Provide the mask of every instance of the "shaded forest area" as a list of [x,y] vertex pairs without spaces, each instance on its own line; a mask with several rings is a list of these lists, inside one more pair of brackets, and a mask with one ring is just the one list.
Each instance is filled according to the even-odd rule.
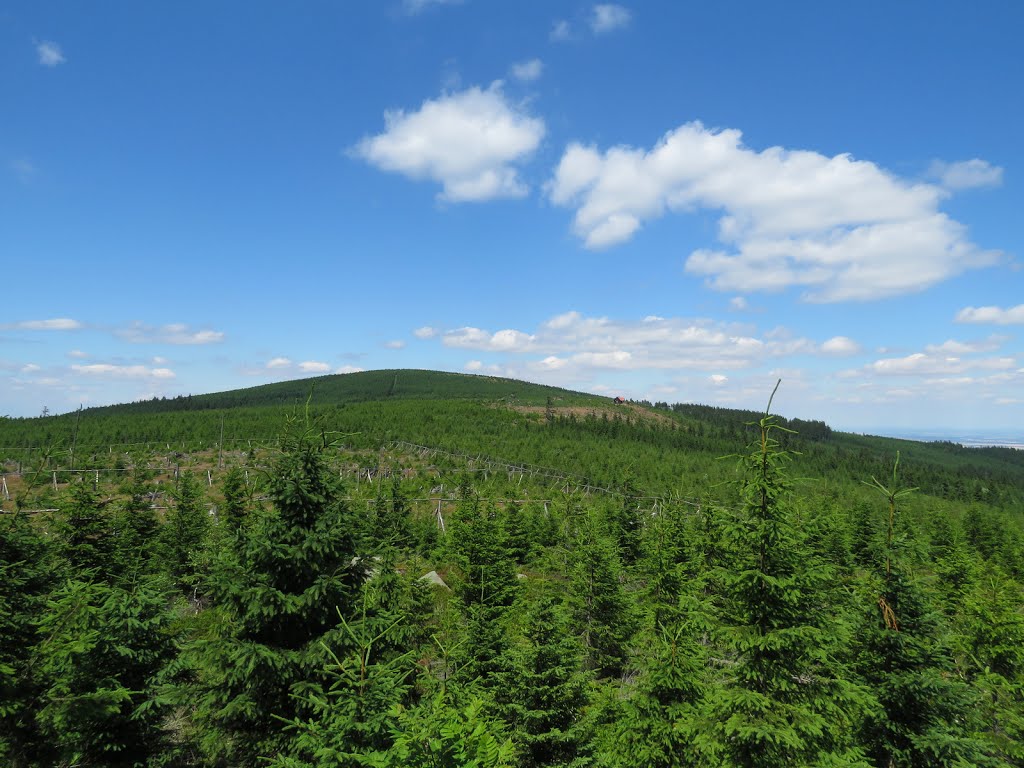
[[471,396],[473,376],[464,378],[465,397],[410,399],[397,395],[306,406],[239,404],[229,409],[98,409],[46,419],[0,421],[0,452],[7,491],[0,528],[0,761],[15,766],[865,766],[1018,766],[1024,764],[1024,470],[1019,453],[837,434],[823,424],[697,406],[612,408],[604,401],[529,391]]

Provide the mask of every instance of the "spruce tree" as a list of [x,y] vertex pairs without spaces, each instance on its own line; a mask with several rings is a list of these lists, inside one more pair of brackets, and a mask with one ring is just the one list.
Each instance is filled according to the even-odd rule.
[[544,595],[531,606],[525,617],[526,630],[523,644],[511,653],[510,671],[505,684],[497,693],[502,716],[510,725],[513,738],[521,747],[523,768],[539,768],[543,766],[568,766],[581,755],[586,738],[583,722],[583,711],[587,701],[587,678],[581,670],[582,648],[570,629],[569,618],[561,604],[552,595]]
[[757,423],[757,441],[742,459],[741,507],[734,522],[723,530],[730,558],[718,572],[723,600],[721,636],[721,671],[709,707],[710,723],[721,747],[720,764],[745,767],[808,765],[840,759],[847,764],[858,764],[859,757],[852,743],[852,733],[865,700],[862,690],[846,680],[835,656],[839,642],[824,596],[829,573],[805,545],[801,532],[793,523],[787,496],[788,483],[783,467],[791,456],[781,449],[776,434],[781,428],[770,413],[771,399],[764,415]]
[[165,712],[153,684],[173,657],[174,648],[166,597],[160,589],[144,582],[125,586],[71,579],[56,591],[39,623],[40,641],[34,649],[33,668],[41,689],[36,717],[42,737],[55,751],[54,764],[89,766],[146,766],[167,750],[163,725]]
[[42,688],[31,674],[32,650],[38,640],[38,619],[44,610],[48,594],[52,587],[54,564],[50,547],[23,513],[0,514],[0,764],[19,766],[45,762],[46,744],[39,736],[34,718]]
[[212,565],[208,588],[217,616],[211,633],[194,641],[188,655],[195,677],[196,715],[201,747],[217,765],[256,766],[262,759],[288,754],[293,735],[282,725],[305,713],[304,696],[322,698],[331,681],[326,672],[329,648],[340,657],[346,653],[346,640],[340,629],[339,615],[349,617],[366,570],[356,555],[353,535],[355,519],[344,502],[336,479],[326,466],[324,438],[313,428],[298,429],[293,425],[286,434],[281,453],[267,479],[271,506],[258,512],[250,525],[243,528],[235,545],[222,550]]
[[198,581],[198,565],[210,526],[209,517],[205,508],[202,489],[192,472],[185,471],[181,473],[173,495],[174,503],[161,530],[161,536],[166,567],[178,588],[187,594],[193,591]]
[[887,503],[886,546],[869,579],[863,621],[857,632],[857,667],[881,706],[864,720],[860,740],[873,764],[924,768],[928,766],[982,765],[984,757],[981,743],[969,733],[974,699],[967,685],[953,676],[953,658],[943,618],[907,564],[905,555],[907,539],[899,533],[898,500],[917,489],[898,487],[899,457],[897,453],[890,485],[884,485],[872,477],[870,485],[882,493]]

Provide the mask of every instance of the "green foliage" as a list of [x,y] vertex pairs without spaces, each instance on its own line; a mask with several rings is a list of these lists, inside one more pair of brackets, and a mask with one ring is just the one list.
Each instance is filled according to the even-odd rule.
[[293,721],[305,712],[304,695],[319,697],[329,684],[324,647],[344,649],[338,615],[349,615],[366,570],[355,557],[353,516],[341,498],[340,489],[325,464],[323,443],[312,429],[292,433],[268,480],[271,508],[259,512],[232,547],[225,547],[213,563],[207,591],[218,609],[219,621],[209,636],[197,638],[189,651],[196,680],[196,717],[202,749],[213,758],[238,766],[256,765],[261,758],[288,754],[290,738],[281,721]]
[[[202,398],[156,401],[63,417],[4,421],[4,455],[26,465],[11,483],[13,506],[59,508],[52,516],[0,515],[0,762],[16,766],[137,764],[194,766],[463,765],[572,766],[765,765],[1023,765],[1024,532],[1024,453],[905,443],[833,432],[825,424],[754,414],[755,444],[736,466],[713,460],[750,435],[750,414],[701,406],[623,404],[480,377],[394,372],[322,379],[307,406],[306,427],[276,438],[284,401],[307,393],[308,381]],[[212,475],[210,491],[185,471],[164,516],[157,514],[175,464]],[[438,571],[454,591],[416,581],[428,569]],[[888,476],[895,447],[903,460],[890,480],[862,484],[859,478]],[[341,480],[374,467],[374,482]],[[811,481],[790,483],[790,462]],[[211,526],[204,495],[220,510]]]
[[570,580],[569,591],[575,626],[585,651],[585,667],[599,678],[612,678],[620,676],[625,668],[628,654],[628,643],[635,629],[636,615],[622,584],[623,570],[616,545],[592,516],[585,516],[580,522],[570,555]]
[[570,629],[570,619],[560,602],[552,595],[544,595],[531,606],[525,618],[527,629],[521,645],[511,652],[510,670],[504,687],[497,692],[500,709],[522,754],[521,765],[525,768],[537,768],[541,766],[567,766],[582,755],[587,738],[583,721],[583,712],[588,700],[587,692],[588,680],[581,670],[582,648]]
[[34,712],[40,692],[40,685],[31,675],[32,649],[38,638],[36,618],[43,609],[53,580],[50,548],[24,515],[0,515],[0,761],[13,765],[29,764],[43,747],[34,723]]
[[167,516],[166,522],[161,531],[162,547],[168,569],[177,586],[187,594],[197,585],[198,576],[197,564],[200,560],[210,525],[209,516],[205,507],[202,489],[192,472],[181,472],[174,495],[175,504]]
[[161,591],[143,583],[130,587],[110,586],[102,583],[70,580],[56,591],[38,625],[42,641],[35,647],[34,672],[40,682],[39,709],[35,716],[43,738],[54,749],[54,764],[89,766],[143,766],[166,749],[161,710],[150,686],[172,657],[173,646],[166,600]]
[[721,764],[743,766],[810,765],[839,755],[856,762],[851,731],[867,701],[864,692],[845,678],[834,656],[840,639],[827,623],[828,608],[823,599],[829,573],[807,548],[788,505],[788,481],[783,468],[791,456],[782,449],[774,434],[781,429],[767,411],[757,423],[759,439],[743,459],[742,507],[736,519],[723,530],[730,559],[718,573],[724,600],[723,624],[719,632],[725,655],[715,693],[709,701],[710,718],[721,747]]
[[436,693],[426,696],[419,705],[411,707],[397,707],[394,713],[397,721],[394,743],[383,764],[387,768],[508,768],[515,765],[513,744],[505,735],[499,723],[485,713],[485,700],[453,682],[438,685]]

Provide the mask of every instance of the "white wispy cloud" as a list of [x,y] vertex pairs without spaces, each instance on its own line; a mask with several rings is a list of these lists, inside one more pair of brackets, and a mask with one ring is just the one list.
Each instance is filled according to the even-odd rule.
[[115,335],[125,341],[132,343],[152,343],[178,345],[201,345],[218,343],[224,340],[225,333],[209,329],[195,329],[183,323],[172,323],[159,326],[154,326],[139,322],[134,322],[129,327],[115,331]]
[[416,15],[434,6],[453,5],[461,3],[463,0],[403,0],[402,7],[405,12],[411,15]]
[[35,177],[37,173],[37,169],[33,162],[27,158],[22,157],[11,160],[10,167],[21,182],[27,184],[31,182]]
[[1004,308],[995,306],[967,307],[958,312],[955,319],[957,323],[990,324],[1001,325],[1024,324],[1024,303],[1014,307]]
[[52,41],[36,41],[36,50],[39,63],[44,66],[53,68],[66,61],[61,48],[58,44]]
[[871,372],[884,375],[939,375],[946,376],[960,374],[970,370],[988,370],[1009,371],[1017,365],[1013,357],[966,358],[935,352],[926,353],[918,352],[904,357],[880,359],[870,364],[868,368]]
[[442,184],[441,199],[452,202],[482,201],[497,198],[522,197],[528,192],[514,164],[525,159],[535,151],[545,133],[544,120],[526,114],[524,109],[506,100],[499,80],[486,89],[474,87],[426,101],[414,112],[392,111],[385,113],[385,132],[364,138],[351,152],[381,170],[400,173],[414,179],[429,179]]
[[424,326],[418,328],[413,331],[413,335],[417,338],[422,339],[429,339],[434,337],[440,333],[438,329],[428,326]]
[[22,321],[4,324],[0,324],[0,330],[20,330],[43,331],[63,331],[78,330],[84,327],[82,323],[76,320],[68,318],[50,318],[52,319],[32,320]]
[[538,57],[514,64],[511,66],[511,74],[516,79],[525,82],[529,82],[534,81],[540,78],[543,72],[543,63]]
[[159,379],[163,380],[175,378],[176,374],[170,369],[162,367],[153,368],[142,365],[120,365],[105,363],[96,363],[92,364],[74,364],[70,367],[73,372],[90,376],[130,379]]
[[306,373],[328,373],[331,371],[331,367],[329,363],[318,361],[303,361],[298,364],[299,371]]
[[1002,183],[1003,171],[1002,167],[992,165],[984,160],[976,158],[970,160],[951,163],[940,161],[934,161],[929,170],[929,175],[938,180],[942,186],[952,191],[974,188],[998,186]]
[[568,40],[571,36],[571,26],[569,21],[563,19],[561,20],[556,20],[553,24],[549,36],[550,40],[558,42]]
[[392,350],[400,350],[406,347],[406,343],[404,340],[390,340],[384,343],[384,348]]
[[631,19],[631,12],[621,5],[613,4],[598,4],[592,7],[589,23],[592,30],[595,34],[602,34],[628,25]]
[[628,241],[646,222],[666,214],[704,208],[723,212],[719,221],[719,239],[725,248],[696,250],[686,259],[686,271],[706,277],[713,288],[724,291],[772,291],[798,285],[806,289],[805,300],[820,302],[873,299],[918,291],[971,268],[992,265],[1002,254],[981,249],[968,240],[965,227],[937,210],[947,191],[935,185],[906,182],[868,161],[775,147],[758,152],[743,146],[739,130],[712,130],[694,121],[667,133],[650,151],[621,145],[604,151],[575,142],[566,149],[547,189],[554,204],[576,207],[573,229],[589,249],[599,249]]
[[337,374],[343,374],[363,372],[365,369],[360,367],[349,365],[345,365],[338,368],[333,371]]

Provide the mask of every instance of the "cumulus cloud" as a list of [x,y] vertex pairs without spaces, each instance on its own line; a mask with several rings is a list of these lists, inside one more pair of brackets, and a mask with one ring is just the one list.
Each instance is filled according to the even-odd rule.
[[517,63],[512,66],[511,71],[512,76],[516,79],[525,82],[529,82],[539,79],[543,71],[543,62],[537,58]]
[[218,343],[224,340],[225,333],[208,329],[194,329],[184,323],[172,323],[159,326],[148,325],[140,322],[134,322],[130,327],[114,332],[122,339],[131,343],[152,343],[178,345],[201,345]]
[[499,80],[486,89],[474,87],[425,101],[416,112],[390,111],[385,114],[385,132],[364,138],[351,152],[381,170],[400,173],[414,179],[429,179],[442,184],[441,199],[452,202],[482,201],[497,198],[523,197],[528,188],[520,179],[514,164],[523,160],[535,151],[545,132],[544,120],[529,116],[521,107],[506,100]]
[[1013,324],[1024,324],[1024,303],[1013,307],[1004,309],[996,306],[972,307],[966,307],[957,313],[955,321],[961,323],[1008,325]]
[[298,369],[304,373],[330,373],[331,367],[328,363],[317,361],[306,361],[298,363]]
[[589,24],[594,34],[602,34],[626,26],[632,17],[630,11],[622,6],[615,4],[598,4],[592,7]]
[[515,329],[492,331],[468,325],[440,334],[441,343],[450,348],[516,356],[528,358],[519,374],[559,372],[574,376],[583,370],[673,370],[677,369],[718,370],[750,367],[766,360],[798,355],[836,354],[844,343],[833,339],[819,345],[809,339],[780,333],[758,337],[742,326],[702,320],[649,316],[637,321],[623,321],[600,317],[588,317],[574,311],[554,316],[531,332]]
[[170,369],[161,367],[153,368],[142,365],[119,365],[103,363],[96,363],[92,364],[74,364],[70,367],[73,372],[90,376],[129,379],[159,379],[163,380],[175,378],[175,373]]
[[590,250],[609,247],[629,240],[646,222],[666,214],[704,208],[722,212],[718,225],[722,248],[694,250],[685,261],[689,273],[705,276],[712,287],[724,291],[772,291],[800,285],[809,301],[867,300],[921,290],[971,268],[994,264],[1001,254],[982,250],[968,240],[965,227],[937,210],[947,191],[935,185],[906,182],[872,163],[843,155],[828,157],[815,152],[773,147],[759,152],[743,146],[740,130],[713,130],[693,121],[667,133],[650,151],[621,145],[602,152],[595,147],[572,142],[565,151],[547,189],[553,204],[576,207],[572,228]]
[[1002,184],[1003,168],[992,165],[984,160],[976,158],[966,161],[948,163],[941,161],[934,161],[929,170],[929,175],[938,180],[941,185],[949,190],[954,191],[972,188],[997,186]]
[[36,50],[40,64],[47,67],[53,68],[66,61],[61,48],[56,42],[43,40],[36,43]]
[[414,330],[413,335],[419,339],[429,339],[434,337],[439,333],[438,329],[428,326],[424,326]]
[[345,374],[362,372],[366,369],[360,367],[349,365],[345,365],[338,368],[333,371],[337,374]]
[[745,297],[741,296],[735,296],[729,300],[730,309],[734,311],[745,311],[749,306]]
[[291,367],[292,361],[286,357],[275,357],[268,361],[266,365],[266,369],[282,369]]
[[861,346],[853,340],[844,336],[836,336],[825,341],[821,346],[821,352],[834,355],[850,355],[855,354],[861,351]]

